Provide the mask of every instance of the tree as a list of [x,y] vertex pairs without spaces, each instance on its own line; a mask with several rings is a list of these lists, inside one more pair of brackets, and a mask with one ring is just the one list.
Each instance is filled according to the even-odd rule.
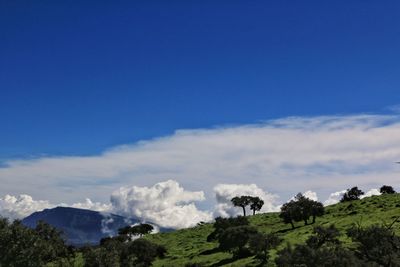
[[279,213],[279,217],[283,219],[284,223],[290,223],[293,230],[295,228],[294,223],[294,221],[299,221],[301,217],[301,211],[299,207],[295,201],[293,200],[290,201],[282,205],[280,215]]
[[303,220],[306,226],[308,224],[308,220],[312,215],[312,223],[315,223],[316,217],[324,215],[324,207],[322,203],[312,200],[304,196],[299,192],[295,197],[295,198],[290,201],[286,203],[281,207],[281,211],[280,216],[284,221],[286,223],[290,223],[294,230],[294,222]]
[[325,209],[322,203],[321,202],[313,201],[312,202],[311,209],[312,223],[315,223],[316,219],[317,216],[321,216],[324,215],[325,211]]
[[151,266],[153,261],[158,257],[165,257],[166,249],[162,246],[153,243],[143,238],[139,238],[127,244],[125,249],[121,257],[122,261],[122,266]]
[[397,192],[393,189],[393,187],[392,186],[384,185],[380,188],[380,193],[383,194],[393,194]]
[[238,257],[244,254],[244,249],[248,242],[251,236],[257,233],[257,231],[254,227],[248,226],[236,226],[234,227],[229,227],[219,236],[218,240],[219,244],[219,248],[223,251],[228,251],[232,253],[234,257]]
[[319,227],[314,227],[314,234],[307,239],[305,244],[297,244],[294,248],[289,245],[285,248],[277,253],[277,257],[275,260],[277,266],[281,267],[297,266],[320,267],[343,266],[347,267],[360,266],[367,266],[355,256],[353,252],[342,247],[338,238],[340,233],[332,224],[329,228]]
[[126,236],[129,238],[127,239],[132,239],[133,236],[137,236],[141,237],[144,235],[151,233],[154,229],[154,228],[152,225],[148,224],[140,224],[132,226],[127,226],[123,228],[119,229],[118,233],[122,236]]
[[25,226],[18,220],[16,220],[11,223],[6,219],[0,218],[0,266],[22,266],[30,267],[43,266],[51,262],[56,262],[66,260],[62,258],[68,258],[70,252],[65,245],[60,232],[51,226],[43,222],[39,222],[36,228],[32,229]]
[[327,227],[322,227],[320,226],[314,227],[313,231],[314,235],[310,236],[307,240],[306,243],[309,247],[316,248],[316,249],[321,247],[325,244],[336,245],[340,245],[340,243],[339,239],[340,233],[339,231],[333,224]]
[[269,257],[269,251],[272,249],[276,248],[282,241],[276,234],[268,234],[258,233],[252,235],[249,240],[249,247],[252,252],[256,255],[256,258],[262,261],[265,265],[268,261]]
[[240,217],[232,218],[226,218],[218,217],[215,219],[215,223],[213,224],[214,230],[207,238],[207,241],[210,242],[218,239],[221,234],[227,229],[230,227],[241,226],[245,226],[249,225],[249,223],[247,217],[239,216]]
[[360,196],[364,194],[364,192],[356,187],[354,187],[350,189],[347,189],[347,192],[345,193],[340,201],[341,202],[345,202],[350,201],[357,200],[361,197]]
[[243,216],[246,216],[246,211],[245,209],[251,202],[252,197],[250,196],[239,196],[241,197],[236,196],[231,199],[231,201],[234,206],[241,207],[243,210]]
[[354,225],[347,231],[347,235],[352,238],[353,242],[356,242],[357,245],[356,250],[356,254],[362,259],[369,262],[375,262],[382,266],[400,266],[400,237],[396,235],[392,229],[388,227],[383,227],[376,225],[371,226],[364,228]]
[[253,210],[253,215],[255,215],[256,211],[260,211],[263,205],[264,205],[264,201],[258,197],[251,197],[250,202],[250,209]]

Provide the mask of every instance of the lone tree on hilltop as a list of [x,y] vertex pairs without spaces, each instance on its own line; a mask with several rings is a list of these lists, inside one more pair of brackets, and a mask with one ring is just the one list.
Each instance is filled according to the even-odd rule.
[[315,223],[316,216],[322,216],[324,213],[324,207],[322,203],[312,200],[306,197],[299,192],[295,197],[295,198],[284,204],[281,208],[281,212],[279,216],[282,218],[285,223],[290,223],[294,230],[294,222],[303,221],[307,226],[308,222],[308,218],[312,217],[312,223]]
[[243,210],[243,216],[246,216],[246,211],[245,209],[251,202],[252,197],[250,196],[242,196],[238,197],[238,196],[231,199],[232,204],[237,207],[241,207]]
[[256,211],[260,211],[263,205],[264,205],[264,201],[261,198],[257,197],[253,197],[251,198],[250,209],[253,210],[253,215],[255,215]]
[[344,202],[356,200],[360,199],[360,196],[364,194],[365,193],[361,190],[356,186],[357,187],[350,188],[352,189],[347,189],[347,192],[345,193],[340,201],[340,202]]
[[380,193],[383,194],[393,194],[397,192],[393,189],[393,187],[392,186],[384,185],[380,188]]

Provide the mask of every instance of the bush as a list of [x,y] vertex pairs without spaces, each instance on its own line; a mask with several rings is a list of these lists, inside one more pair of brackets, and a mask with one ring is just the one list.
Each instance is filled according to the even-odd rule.
[[393,189],[393,187],[392,186],[384,185],[380,188],[380,193],[383,194],[393,194],[397,192]]
[[364,194],[364,192],[356,187],[354,187],[350,189],[347,189],[347,192],[345,193],[340,201],[340,202],[344,202],[356,200],[360,199],[360,196]]

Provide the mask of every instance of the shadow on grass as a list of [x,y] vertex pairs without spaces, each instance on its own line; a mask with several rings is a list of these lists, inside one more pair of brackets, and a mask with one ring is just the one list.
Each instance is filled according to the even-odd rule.
[[213,267],[222,266],[236,261],[240,259],[247,258],[253,255],[247,250],[244,251],[242,251],[240,255],[234,256],[230,258],[224,259],[210,266]]
[[279,230],[274,233],[286,233],[302,227],[303,226],[297,226],[294,228],[288,228]]
[[220,251],[219,247],[215,247],[215,248],[207,250],[201,252],[200,255],[209,255],[220,252]]
[[232,258],[234,257],[230,258],[224,259],[210,266],[213,267],[222,266],[233,262],[237,260],[239,258]]

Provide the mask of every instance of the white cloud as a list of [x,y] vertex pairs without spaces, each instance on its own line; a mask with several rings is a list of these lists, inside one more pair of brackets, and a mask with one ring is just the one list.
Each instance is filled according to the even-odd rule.
[[81,202],[72,204],[71,207],[75,208],[86,209],[102,212],[107,212],[111,211],[112,207],[111,204],[105,204],[98,202],[92,202],[91,199],[87,198],[86,197],[85,202]]
[[137,186],[129,187],[122,187],[111,195],[111,202],[115,213],[138,218],[145,221],[150,221],[163,227],[178,228],[183,228],[192,226],[201,221],[211,221],[211,214],[207,212],[198,210],[193,202],[197,201],[201,201],[205,199],[203,191],[194,192],[185,190],[175,181],[169,180],[167,181],[158,183],[150,187],[141,187]]
[[[214,209],[214,217],[229,217],[238,215],[242,213],[242,209],[232,206],[231,200],[233,197],[247,195],[260,197],[264,202],[264,206],[260,212],[264,212],[277,211],[278,207],[276,203],[277,196],[266,192],[254,184],[219,184],[214,187],[215,196],[217,203]],[[246,210],[249,212],[249,209]]]
[[347,191],[348,190],[343,190],[339,191],[336,192],[332,193],[331,193],[326,201],[323,202],[324,206],[332,205],[338,203],[342,197]]
[[43,200],[35,200],[29,195],[22,194],[18,196],[7,195],[6,194],[4,198],[0,198],[0,216],[6,217],[12,220],[15,219],[21,219],[27,216],[36,211],[40,211],[45,209],[55,207],[47,201]]
[[[316,192],[309,190],[306,191],[302,193],[301,194],[307,198],[312,199],[310,200],[318,201],[318,197]],[[295,195],[288,200],[288,201],[295,200],[295,198],[297,194]]]
[[381,195],[380,190],[378,189],[370,189],[370,190],[365,193],[365,194],[360,197],[362,199],[366,197],[376,196],[379,195],[377,196]]
[[170,136],[123,146],[117,147],[96,156],[50,157],[2,162],[0,169],[0,179],[2,183],[0,190],[0,196],[7,194],[18,195],[24,192],[36,198],[47,199],[53,203],[65,202],[72,203],[79,199],[89,198],[96,202],[108,202],[109,193],[117,188],[132,184],[139,186],[149,186],[170,177],[192,191],[204,190],[207,200],[201,205],[210,209],[214,206],[213,199],[213,187],[217,184],[243,184],[254,183],[287,199],[299,192],[310,190],[317,192],[320,198],[327,198],[330,192],[356,186],[363,188],[380,187],[383,183],[397,187],[400,182],[400,165],[393,164],[400,159],[400,115],[357,115],[351,116],[296,117],[280,119],[257,124],[208,129],[180,130]]
[[305,196],[305,197],[315,201],[318,201],[318,198],[317,193],[310,190],[307,191],[302,194]]

